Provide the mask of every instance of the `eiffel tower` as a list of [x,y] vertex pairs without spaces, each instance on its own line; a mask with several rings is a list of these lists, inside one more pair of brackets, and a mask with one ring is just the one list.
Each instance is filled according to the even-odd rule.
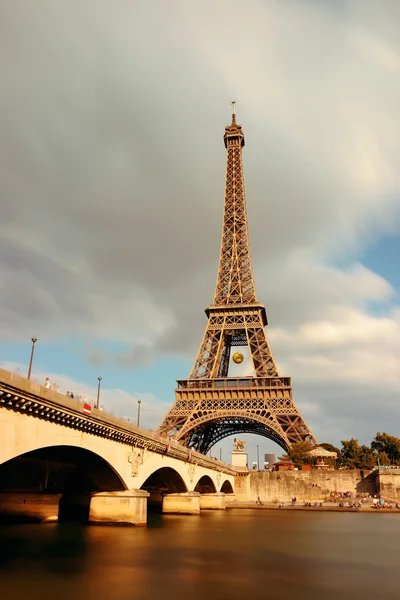
[[[160,435],[172,437],[184,445],[205,453],[218,441],[233,434],[246,433],[258,434],[271,439],[287,451],[293,443],[309,440],[313,445],[317,442],[292,400],[291,378],[280,376],[268,343],[264,329],[268,322],[265,307],[257,301],[250,252],[242,160],[242,152],[245,142],[242,126],[236,123],[235,102],[232,102],[232,123],[225,128],[224,141],[227,157],[224,214],[220,258],[216,288],[212,305],[205,309],[208,320],[204,336],[188,379],[177,381],[174,404],[157,430]],[[232,348],[247,346],[252,361],[254,377],[228,377]],[[235,362],[243,361],[243,356],[239,351],[232,355]]]

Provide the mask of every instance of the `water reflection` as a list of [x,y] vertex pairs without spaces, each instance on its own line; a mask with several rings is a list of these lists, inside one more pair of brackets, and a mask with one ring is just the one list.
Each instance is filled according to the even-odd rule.
[[71,525],[14,526],[0,530],[0,598],[9,596],[15,599],[53,597],[77,600],[90,598],[120,600],[161,598],[166,599],[252,600],[260,598],[308,600],[353,599],[359,596],[365,600],[380,597],[390,600],[399,598],[400,576],[397,566],[400,515],[237,510],[205,513],[197,517],[151,515],[148,528],[86,527]]
[[55,525],[18,526],[2,529],[0,537],[0,572],[9,569],[32,569],[36,566],[42,569],[59,573],[77,572],[85,570],[85,560],[88,554],[87,543],[87,529],[77,524],[64,524],[59,526]]

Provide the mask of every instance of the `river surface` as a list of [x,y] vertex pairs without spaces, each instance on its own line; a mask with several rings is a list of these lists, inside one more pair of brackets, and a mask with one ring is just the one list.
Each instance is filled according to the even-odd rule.
[[231,510],[205,513],[195,517],[150,515],[148,528],[101,526],[86,527],[68,524],[28,525],[0,527],[0,598],[12,600],[150,599],[179,600],[242,600],[264,599],[326,600],[369,599],[395,600],[400,599],[400,514],[362,514],[295,511]]

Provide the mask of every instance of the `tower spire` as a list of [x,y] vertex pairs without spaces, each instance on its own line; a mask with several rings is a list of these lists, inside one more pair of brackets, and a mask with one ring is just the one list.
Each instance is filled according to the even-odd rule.
[[236,123],[235,101],[232,101],[232,124],[225,127],[224,142],[227,152],[224,212],[220,257],[217,280],[213,304],[220,305],[256,302],[256,298],[249,242],[246,202],[245,196],[242,157],[242,152],[245,142],[242,126]]

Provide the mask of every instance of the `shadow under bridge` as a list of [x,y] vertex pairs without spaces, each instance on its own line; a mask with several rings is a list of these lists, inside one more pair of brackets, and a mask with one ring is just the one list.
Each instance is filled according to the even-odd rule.
[[48,446],[22,454],[0,465],[0,515],[3,519],[30,520],[43,520],[43,518],[87,520],[91,494],[97,492],[122,491],[127,488],[122,480],[108,462],[93,452],[82,448],[68,445],[64,446]]
[[142,485],[141,489],[149,492],[148,505],[148,509],[161,510],[162,504],[163,496],[170,493],[184,493],[188,491],[185,483],[180,474],[174,469],[170,467],[162,467],[151,474]]

